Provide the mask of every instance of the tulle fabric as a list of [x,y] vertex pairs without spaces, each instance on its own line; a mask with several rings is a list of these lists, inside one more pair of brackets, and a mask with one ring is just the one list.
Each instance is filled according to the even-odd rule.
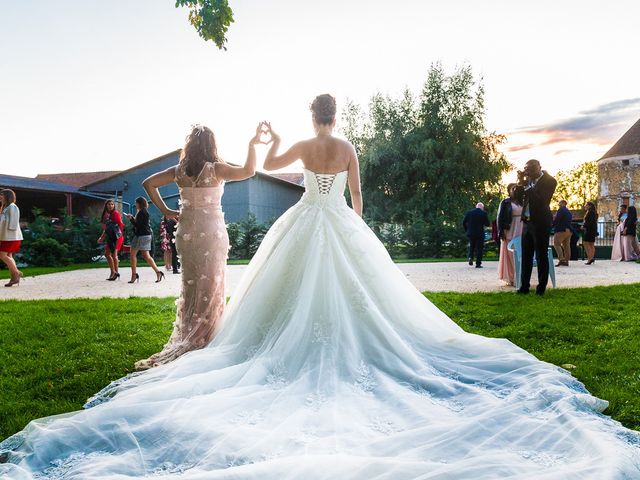
[[198,176],[194,179],[187,176],[182,163],[177,167],[176,179],[180,192],[180,219],[175,235],[176,247],[182,267],[182,284],[180,296],[176,301],[177,311],[172,333],[167,343],[161,351],[144,360],[135,363],[136,369],[142,370],[170,362],[189,351],[201,348],[209,344],[220,327],[226,301],[225,296],[225,272],[229,246],[229,241],[221,206],[224,184],[217,181],[213,163],[206,163]]
[[223,327],[209,347],[191,352],[166,365],[133,376],[108,387],[93,400],[109,400],[87,410],[36,421],[6,443],[13,464],[0,466],[0,472],[13,479],[34,478],[35,473],[77,479],[123,479],[147,476],[170,479],[386,479],[628,479],[640,477],[638,435],[600,413],[608,404],[590,395],[567,371],[540,361],[508,341],[467,334],[423,296],[404,278],[373,233],[344,202],[346,171],[336,175],[326,196],[319,193],[315,174],[305,170],[306,194],[270,229],[228,306]]

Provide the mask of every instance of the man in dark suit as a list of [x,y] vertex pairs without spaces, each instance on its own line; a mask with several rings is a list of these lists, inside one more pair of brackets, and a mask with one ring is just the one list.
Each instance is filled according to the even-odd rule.
[[535,294],[544,295],[548,281],[549,269],[547,257],[549,242],[550,231],[553,220],[550,208],[550,203],[557,184],[556,180],[546,172],[542,170],[539,161],[531,159],[527,162],[523,171],[518,171],[518,185],[516,189],[516,195],[523,207],[522,219],[524,223],[522,237],[522,253],[521,286],[517,293],[524,294],[529,293],[534,253],[537,259],[538,283]]
[[463,220],[463,228],[465,229],[469,242],[469,251],[468,253],[469,265],[473,265],[474,252],[475,253],[476,263],[476,268],[482,268],[482,261],[484,242],[484,227],[488,227],[490,225],[487,213],[485,212],[483,203],[477,203],[476,208],[467,212]]

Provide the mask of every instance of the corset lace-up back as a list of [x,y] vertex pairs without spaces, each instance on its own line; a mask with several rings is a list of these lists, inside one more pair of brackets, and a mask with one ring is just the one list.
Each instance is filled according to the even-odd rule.
[[328,194],[330,191],[337,174],[324,174],[314,173],[318,187],[319,194],[324,195]]
[[345,204],[344,192],[347,180],[347,170],[336,173],[317,173],[304,168],[305,186],[305,193],[302,200],[308,203],[314,203],[324,205],[340,205]]

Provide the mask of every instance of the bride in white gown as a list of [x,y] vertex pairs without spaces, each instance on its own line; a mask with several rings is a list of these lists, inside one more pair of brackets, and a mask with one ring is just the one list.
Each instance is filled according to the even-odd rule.
[[[1,478],[127,479],[144,477],[180,479],[476,479],[640,479],[640,453],[638,435],[600,413],[608,404],[590,395],[568,372],[539,360],[508,341],[467,334],[408,283],[360,215],[357,159],[351,146],[330,136],[335,110],[333,98],[322,96],[313,105],[318,137],[298,144],[282,156],[276,156],[277,135],[266,161],[266,168],[277,168],[299,157],[305,163],[305,195],[272,226],[229,303],[223,328],[208,348],[188,353],[173,362],[120,380],[97,394],[85,410],[38,420],[2,444],[7,463],[0,465]],[[356,212],[347,206],[343,192],[349,182]]]

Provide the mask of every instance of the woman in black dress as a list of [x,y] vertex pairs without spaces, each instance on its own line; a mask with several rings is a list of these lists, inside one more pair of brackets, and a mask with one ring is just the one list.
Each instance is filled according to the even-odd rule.
[[598,216],[595,205],[591,202],[586,202],[585,207],[586,211],[582,228],[583,232],[583,244],[587,257],[586,265],[592,265],[595,261],[595,241],[597,234],[597,220]]
[[156,274],[156,283],[160,282],[164,277],[164,273],[160,271],[150,253],[152,241],[152,233],[148,208],[148,201],[143,197],[138,197],[135,201],[137,211],[136,215],[126,214],[127,218],[132,222],[134,229],[134,237],[131,243],[130,250],[131,273],[132,275],[129,284],[139,280],[139,275],[136,270],[137,266],[137,253],[140,251],[144,259],[152,268]]
[[637,222],[638,224],[637,210],[635,206],[629,206],[627,210],[628,214],[624,222],[621,235],[622,239],[622,261],[634,261],[640,258],[640,247],[637,240]]

